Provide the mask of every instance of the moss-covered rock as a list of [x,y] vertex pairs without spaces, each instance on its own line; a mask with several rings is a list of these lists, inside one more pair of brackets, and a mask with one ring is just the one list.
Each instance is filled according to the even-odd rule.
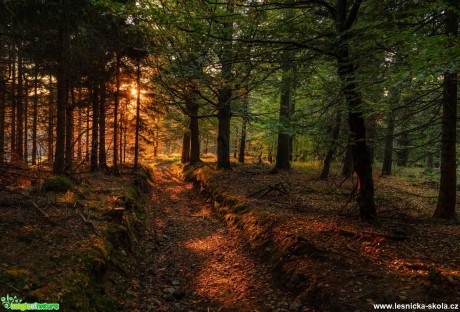
[[55,175],[49,177],[44,181],[42,185],[42,189],[48,192],[64,193],[73,188],[73,183],[68,177],[61,175]]

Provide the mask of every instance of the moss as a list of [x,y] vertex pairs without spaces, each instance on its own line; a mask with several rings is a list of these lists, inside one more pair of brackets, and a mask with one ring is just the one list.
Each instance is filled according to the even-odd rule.
[[71,189],[73,187],[73,183],[72,182],[68,177],[60,175],[54,175],[56,176],[51,176],[46,179],[43,183],[42,187],[45,191],[49,192],[64,193]]

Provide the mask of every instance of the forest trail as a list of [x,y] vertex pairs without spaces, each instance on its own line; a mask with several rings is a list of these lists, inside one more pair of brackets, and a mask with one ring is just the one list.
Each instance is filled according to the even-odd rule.
[[154,171],[155,188],[152,192],[152,199],[147,208],[148,212],[147,231],[143,245],[146,255],[140,264],[139,295],[138,311],[288,311],[299,308],[291,300],[292,296],[274,285],[268,268],[255,259],[238,236],[217,219],[211,210],[211,206],[194,190],[192,183],[183,182],[172,170],[169,164],[159,164]]

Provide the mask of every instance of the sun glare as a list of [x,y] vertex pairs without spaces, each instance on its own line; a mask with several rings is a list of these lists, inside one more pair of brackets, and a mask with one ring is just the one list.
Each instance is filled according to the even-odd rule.
[[137,96],[137,88],[133,87],[132,89],[131,87],[131,95],[133,96]]

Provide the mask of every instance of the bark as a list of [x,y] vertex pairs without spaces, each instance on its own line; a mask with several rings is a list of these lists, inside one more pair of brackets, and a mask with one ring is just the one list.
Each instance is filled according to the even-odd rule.
[[137,64],[137,72],[136,81],[137,93],[136,114],[135,139],[134,156],[134,170],[138,169],[139,163],[139,141],[140,119],[140,104],[141,88],[140,84],[141,70],[141,63],[140,58],[138,55]]
[[0,163],[4,163],[5,161],[5,127],[6,95],[6,84],[2,76],[2,79],[0,85],[0,93],[1,91],[0,100]]
[[357,199],[359,208],[359,212],[361,220],[366,221],[372,221],[377,218],[377,214],[374,199],[374,188],[372,170],[371,157],[367,143],[366,134],[366,129],[363,112],[361,95],[356,80],[356,74],[352,58],[350,56],[350,48],[347,40],[350,35],[348,31],[356,18],[359,7],[360,1],[356,1],[347,15],[347,0],[336,0],[336,27],[338,35],[338,43],[336,52],[336,56],[338,68],[338,73],[342,83],[343,91],[348,108],[349,125],[351,134],[351,150],[353,161],[353,166],[358,178],[358,195]]
[[[10,137],[11,162],[16,162],[18,158],[16,152],[16,96],[16,55],[13,51],[12,77],[11,92],[11,139]],[[13,50],[15,51],[15,47]]]
[[[222,67],[221,73],[223,82],[218,92],[218,125],[217,148],[217,169],[231,169],[230,158],[230,126],[232,114],[231,103],[233,95],[233,92],[229,84],[233,81],[233,75],[232,71],[233,67],[233,46],[232,42],[234,29],[233,22],[224,22],[224,33],[225,41],[219,56],[219,60]],[[229,2],[227,6],[227,14],[232,15],[234,12],[234,2]]]
[[332,162],[334,153],[335,153],[336,149],[337,142],[339,137],[341,122],[341,117],[340,112],[337,112],[335,120],[335,125],[333,130],[331,134],[331,139],[330,146],[324,161],[322,171],[320,175],[320,179],[327,179],[330,170],[330,166]]
[[23,160],[26,165],[28,164],[28,134],[29,130],[28,115],[28,101],[29,103],[28,90],[29,86],[28,85],[28,81],[26,78],[25,82],[24,95],[25,93],[24,102],[24,112],[23,110],[24,116],[24,135]]
[[183,134],[183,137],[182,150],[181,163],[185,164],[189,162],[190,160],[190,133],[191,132],[187,131]]
[[[82,104],[82,90],[81,85],[79,85],[78,92],[78,108],[77,125],[78,131],[82,131],[83,122],[82,109],[83,111]],[[82,147],[82,135],[79,135],[79,137],[77,143],[77,161],[80,162],[82,161],[82,152],[83,154]],[[88,129],[85,130],[88,131]]]
[[[242,128],[240,142],[239,150],[238,161],[239,163],[244,164],[245,160],[245,155],[247,128],[247,118],[244,117],[242,120]],[[270,157],[271,155],[271,150],[270,152]]]
[[118,52],[116,55],[116,72],[115,76],[116,82],[116,87],[114,99],[114,119],[113,123],[114,127],[113,138],[113,170],[115,174],[119,174],[118,163],[118,114],[119,106],[120,84],[120,56]]
[[48,145],[47,154],[47,160],[49,164],[53,163],[54,152],[53,147],[54,149],[53,141],[54,143],[54,113],[53,92],[53,82],[51,74],[49,77],[49,100],[48,121],[48,128],[47,141]]
[[393,153],[394,135],[395,126],[395,122],[394,111],[389,111],[387,118],[387,126],[385,138],[384,161],[383,159],[382,171],[381,176],[387,176],[392,174]]
[[190,119],[190,127],[189,125],[190,133],[190,157],[189,162],[194,163],[201,162],[200,155],[200,142],[199,125],[199,121],[198,117],[199,109],[198,103],[194,101],[189,103]]
[[99,115],[99,102],[98,93],[99,95],[98,83],[95,82],[93,86],[92,93],[92,125],[91,146],[90,165],[91,171],[96,171],[98,168],[98,137]]
[[103,79],[100,86],[100,96],[99,111],[100,109],[99,118],[99,167],[103,169],[107,168],[105,137],[106,139],[106,121],[105,123],[106,117],[106,89],[105,80]]
[[16,105],[17,113],[16,140],[16,144],[15,159],[21,163],[24,159],[24,139],[23,141],[24,135],[24,101],[23,96],[24,92],[23,77],[24,73],[23,72],[23,61],[21,52],[19,52],[18,57],[17,88]]
[[231,169],[230,160],[230,134],[231,112],[231,108],[230,103],[232,95],[232,90],[228,87],[224,87],[224,90],[220,90],[218,117],[218,125],[217,148],[217,169]]
[[33,113],[32,134],[32,165],[36,165],[36,159],[38,151],[37,150],[37,133],[38,111],[38,70],[39,72],[38,64],[36,64],[35,67],[34,88],[34,100]]
[[65,174],[65,149],[66,125],[67,93],[67,85],[66,81],[67,77],[66,72],[66,65],[62,59],[58,65],[57,78],[57,100],[56,135],[56,141],[55,154],[53,166],[53,172],[56,174]]
[[[457,120],[457,101],[458,73],[456,72],[445,72],[443,86],[443,104],[441,155],[441,166],[440,171],[441,173],[438,200],[436,209],[433,217],[456,220],[457,219],[456,208],[456,183],[457,179],[456,164],[456,152]],[[453,9],[449,9],[446,13],[446,22],[445,20],[446,32],[449,35],[458,36],[459,17]],[[455,0],[451,0],[450,4],[458,9],[459,5]]]
[[75,102],[75,96],[73,86],[70,87],[71,97],[71,101],[70,105],[68,99],[69,91],[68,89],[66,93],[67,101],[66,99],[67,104],[66,113],[66,135],[65,156],[65,169],[66,173],[71,174],[73,166],[73,154],[74,150],[73,146],[74,136],[74,109],[76,105]]
[[[89,147],[90,137],[90,108],[89,103],[87,103],[86,114],[86,129],[85,154],[85,161],[88,162],[90,161],[90,151]],[[91,94],[92,94],[91,88],[88,93]]]
[[278,135],[278,140],[275,169],[289,169],[291,166],[290,162],[291,148],[291,136],[286,130],[288,126],[291,114],[292,96],[292,84],[289,63],[289,55],[285,50],[283,73],[281,85],[280,110],[279,115],[280,127]]

